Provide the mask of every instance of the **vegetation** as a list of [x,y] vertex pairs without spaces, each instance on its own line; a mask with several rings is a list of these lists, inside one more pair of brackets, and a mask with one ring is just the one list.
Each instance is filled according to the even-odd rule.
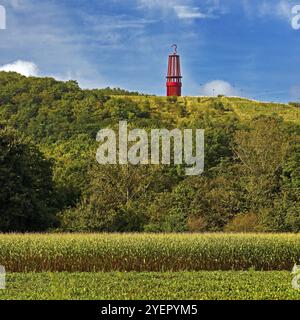
[[205,234],[201,235],[185,234],[164,234],[160,235],[150,234],[58,234],[47,235],[31,234],[25,235],[14,234],[10,235],[0,235],[0,244],[1,250],[0,265],[5,265],[8,272],[27,272],[64,271],[75,272],[102,271],[106,272],[113,271],[188,271],[211,270],[246,270],[250,269],[261,270],[291,270],[295,263],[299,263],[300,251],[300,235],[287,234],[283,235],[269,234],[262,235],[254,234]]
[[121,273],[117,272],[113,273],[37,273],[7,274],[7,290],[0,290],[0,299],[45,300],[133,300],[137,299],[148,300],[185,300],[189,299],[194,300],[299,300],[299,291],[292,289],[290,272],[281,271],[265,272],[238,272],[224,271],[222,272],[199,272],[157,273]]
[[[119,89],[81,90],[75,81],[60,82],[50,78],[27,78],[15,73],[0,72],[0,142],[4,152],[0,157],[0,231],[40,231],[57,229],[61,231],[82,232],[209,232],[228,230],[232,232],[300,232],[300,108],[295,102],[288,105],[269,103],[261,103],[239,98],[228,98],[221,96],[214,98],[197,97],[167,98],[139,95]],[[174,166],[99,166],[95,160],[97,145],[95,137],[99,129],[107,127],[116,128],[120,120],[127,120],[131,128],[205,128],[206,149],[205,154],[205,173],[196,177],[188,177],[183,174],[182,168]]]
[[[300,231],[300,114],[299,101],[288,104],[262,103],[239,98],[175,97],[169,98],[145,96],[119,89],[82,90],[75,81],[60,82],[50,78],[27,78],[15,73],[0,72],[0,232],[27,232],[48,231],[52,234],[0,234],[0,265],[5,265],[7,272],[7,290],[0,292],[0,299],[299,299],[299,293],[291,288],[290,270],[295,263],[299,265],[300,249],[300,236],[296,233]],[[187,177],[180,166],[101,166],[96,163],[95,156],[97,148],[96,135],[101,128],[117,128],[119,120],[127,120],[129,128],[182,128],[205,129],[205,172],[201,176]],[[223,231],[232,233],[207,233]],[[110,234],[96,232],[119,232]],[[132,235],[126,232],[141,232]],[[82,234],[73,232],[95,232]]]
[[14,132],[9,130],[0,130],[0,146],[1,150],[0,159],[0,227],[1,231],[34,231],[47,229],[55,222],[55,196],[54,185],[52,179],[52,165],[50,161],[45,159],[39,150],[33,145],[25,141]]

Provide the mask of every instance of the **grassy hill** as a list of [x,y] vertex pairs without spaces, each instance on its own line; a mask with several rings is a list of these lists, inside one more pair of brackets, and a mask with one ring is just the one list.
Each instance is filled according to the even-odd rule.
[[[75,81],[62,82],[49,78],[29,78],[13,73],[0,72],[0,124],[3,149],[7,148],[8,155],[11,151],[7,136],[21,136],[21,142],[36,147],[45,159],[52,161],[53,199],[51,206],[56,222],[48,226],[73,231],[220,231],[226,229],[236,231],[300,231],[299,191],[300,181],[299,167],[300,109],[297,105],[259,102],[233,97],[187,97],[173,98],[139,95],[119,89],[82,90]],[[95,139],[97,132],[102,128],[109,127],[116,128],[120,120],[127,120],[131,128],[191,128],[205,129],[205,173],[198,177],[185,177],[181,166],[98,166],[94,158],[98,145]],[[18,167],[19,173],[14,176],[24,188],[14,189],[13,184],[0,197],[0,202],[10,200],[12,204],[17,202],[15,195],[21,193],[25,199],[32,191],[32,185],[25,185],[34,178],[23,177],[25,170]],[[17,168],[12,168],[11,161],[4,157],[1,161],[3,171],[1,184],[5,185]],[[27,210],[19,214],[27,221]],[[6,226],[10,224],[11,217],[4,218]],[[26,208],[36,208],[31,202]],[[40,193],[36,187],[37,195],[32,199],[38,198]],[[39,200],[39,208],[43,206],[43,201]]]

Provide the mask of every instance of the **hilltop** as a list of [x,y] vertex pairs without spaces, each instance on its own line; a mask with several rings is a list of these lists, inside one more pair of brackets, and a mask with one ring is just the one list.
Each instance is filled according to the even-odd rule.
[[[206,115],[226,118],[232,116],[243,122],[247,122],[258,116],[270,116],[274,115],[281,117],[283,121],[300,124],[300,108],[291,104],[268,103],[258,102],[236,97],[185,97],[173,98],[139,95],[135,92],[130,92],[120,89],[113,89],[109,88],[94,90],[82,90],[75,81],[62,82],[49,78],[37,78],[31,77],[27,78],[16,73],[0,72],[0,123],[14,127],[31,136],[38,142],[68,138],[77,133],[88,134],[94,139],[96,133],[103,124],[119,119],[127,119],[133,121],[140,119],[155,120],[169,124],[178,125],[198,119]],[[62,132],[66,133],[65,137]]]
[[[178,104],[184,106],[187,113],[190,116],[211,110],[218,109],[217,103],[219,106],[219,110],[222,111],[222,109],[228,113],[234,113],[243,121],[248,121],[260,115],[272,115],[276,114],[284,120],[296,123],[300,123],[300,104],[292,103],[288,104],[269,102],[263,102],[237,97],[227,97],[223,96],[215,97],[179,97],[175,98],[148,96],[134,96],[134,95],[129,98],[138,103],[149,103],[153,112],[157,112],[162,114],[170,112],[174,108],[174,104]],[[160,109],[161,103],[164,107]]]

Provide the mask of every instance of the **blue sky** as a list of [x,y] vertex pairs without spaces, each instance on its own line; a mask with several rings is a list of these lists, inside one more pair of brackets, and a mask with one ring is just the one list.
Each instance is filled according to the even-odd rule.
[[178,43],[178,50],[181,55],[183,74],[183,94],[196,96],[223,93],[230,95],[240,95],[261,100],[280,101],[300,100],[300,31],[292,28],[292,7],[300,3],[300,0],[126,0],[0,0],[0,4],[6,8],[7,30],[0,30],[0,70],[16,70],[26,75],[51,76],[63,80],[72,79],[77,80],[82,87],[88,88],[114,86],[136,91],[165,95],[165,78],[167,66],[167,56],[173,50],[169,47],[174,43]]

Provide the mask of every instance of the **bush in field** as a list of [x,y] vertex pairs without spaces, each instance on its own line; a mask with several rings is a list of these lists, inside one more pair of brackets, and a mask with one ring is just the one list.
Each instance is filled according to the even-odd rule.
[[5,129],[0,129],[0,147],[1,151],[0,156],[0,231],[4,232],[13,231],[33,231],[44,230],[52,226],[54,221],[54,206],[55,194],[52,179],[52,174],[51,163],[47,160],[44,157],[34,145],[25,142],[16,132]]

